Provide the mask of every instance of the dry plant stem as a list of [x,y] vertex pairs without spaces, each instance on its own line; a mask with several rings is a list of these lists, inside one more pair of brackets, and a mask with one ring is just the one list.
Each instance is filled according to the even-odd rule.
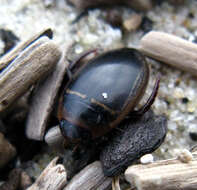
[[107,0],[109,1],[103,0],[73,0],[69,0],[76,8],[82,10],[91,7],[97,7],[101,5],[110,5],[123,4],[138,10],[144,11],[149,10],[152,8],[152,1],[150,0]]
[[60,144],[62,143],[64,139],[61,133],[59,126],[55,126],[55,127],[50,128],[47,132],[44,138],[46,143],[50,146],[51,146],[55,145]]
[[46,37],[41,37],[41,38],[25,49],[13,62],[9,64],[9,66],[4,69],[0,75],[0,112],[4,111],[7,107],[13,103],[13,102],[27,91],[31,85],[35,84],[40,79],[50,73],[58,61],[61,55],[61,53],[57,46],[50,40]]
[[[31,139],[38,140],[43,140],[48,119],[51,112],[58,92],[65,74],[67,68],[69,63],[66,57],[67,52],[64,52],[64,53],[55,68],[52,74],[39,84],[33,97],[31,102],[29,114],[27,119],[26,132],[27,137]],[[69,46],[65,47],[66,51],[67,51]]]
[[23,42],[24,43],[21,43],[17,46],[11,51],[6,54],[1,58],[0,63],[0,70],[1,70],[7,66],[8,66],[8,64],[16,58],[25,48],[33,42],[40,38],[42,36],[46,36],[50,38],[52,37],[52,33],[51,29],[45,29],[41,31],[40,32],[33,36],[29,39],[28,40]]
[[141,39],[139,48],[138,49],[146,55],[150,57],[170,65],[182,70],[187,71],[191,73],[196,76],[197,76],[197,45],[193,43],[173,35],[161,32],[152,31],[147,34]]
[[105,177],[102,170],[101,163],[98,161],[97,161],[87,166],[76,175],[75,175],[65,188],[62,190],[78,190],[76,189],[85,190],[108,190],[111,185],[112,179],[108,177]]
[[67,174],[63,165],[61,164],[57,164],[58,160],[58,159],[56,156],[51,162],[44,170],[41,174],[37,179],[34,184],[27,189],[28,190],[62,190],[65,185],[67,182]]
[[179,189],[184,190],[195,190],[197,186],[197,153],[193,153],[193,160],[187,163],[182,162],[178,159],[174,159],[159,161],[146,165],[139,165],[131,166],[126,170],[125,175],[126,180],[137,187],[138,190],[145,190],[149,189],[156,190],[175,190]]

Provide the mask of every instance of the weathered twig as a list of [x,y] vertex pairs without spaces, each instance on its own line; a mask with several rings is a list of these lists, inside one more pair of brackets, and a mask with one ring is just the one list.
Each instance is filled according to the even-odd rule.
[[102,170],[101,163],[98,161],[95,162],[89,165],[82,170],[75,176],[74,176],[70,182],[63,190],[78,190],[76,189],[85,190],[107,190],[111,185],[112,179],[108,177],[105,177]]
[[197,76],[197,45],[193,43],[175,36],[173,35],[161,32],[152,31],[147,34],[142,38],[140,43],[139,50],[143,52],[146,55],[165,63],[178,68],[182,70],[187,71],[191,73],[196,76]]
[[[125,176],[127,180],[128,181],[136,186],[138,190],[145,190],[149,189],[154,190],[175,190],[179,189],[184,190],[192,190],[196,189],[197,185],[197,153],[193,153],[193,160],[190,159],[190,156],[186,156],[184,152],[179,155],[177,159],[174,159],[159,161],[146,165],[135,165],[128,168],[125,173]],[[182,158],[185,157],[184,161],[183,162]]]
[[6,54],[1,58],[0,63],[0,70],[1,70],[7,66],[8,66],[8,64],[16,58],[25,48],[33,42],[34,42],[42,36],[46,36],[50,38],[52,38],[52,30],[50,29],[45,29],[41,31],[27,40],[22,43],[21,43],[17,46],[11,51]]
[[4,110],[23,94],[24,94],[31,85],[35,83],[40,79],[47,75],[54,67],[58,61],[61,55],[61,53],[57,46],[50,40],[46,37],[41,37],[41,38],[26,48],[22,53],[18,55],[16,59],[12,62],[1,72],[0,77],[0,112]]
[[49,164],[38,178],[34,184],[27,189],[28,190],[62,190],[65,185],[67,181],[67,175],[65,169],[63,165],[56,163],[58,162],[58,158],[57,157],[53,160],[52,160],[50,164]]
[[30,110],[27,121],[26,132],[28,138],[36,140],[43,140],[44,135],[46,131],[45,131],[47,124],[48,119],[53,107],[54,102],[57,95],[66,71],[66,69],[68,65],[69,64],[67,59],[66,56],[68,50],[68,46],[64,48],[66,49],[65,53],[61,58],[54,70],[54,72],[43,81],[41,82],[36,90],[36,92],[32,99]]

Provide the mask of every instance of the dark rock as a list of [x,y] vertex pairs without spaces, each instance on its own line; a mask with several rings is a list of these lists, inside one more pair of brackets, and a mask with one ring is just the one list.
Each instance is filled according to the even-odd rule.
[[197,141],[197,133],[193,132],[190,132],[189,135],[190,137],[193,141]]
[[104,174],[107,176],[114,176],[118,175],[126,169],[130,165],[139,158],[144,155],[152,152],[158,148],[164,140],[167,132],[166,121],[166,117],[162,116],[158,116],[154,115],[152,111],[149,111],[143,116],[139,119],[133,120],[128,120],[123,122],[120,127],[122,132],[116,133],[118,134],[111,135],[111,139],[109,139],[109,144],[101,150],[100,159],[103,166]]
[[190,100],[186,97],[184,97],[183,99],[182,97],[182,102],[183,104],[187,104],[189,101]]

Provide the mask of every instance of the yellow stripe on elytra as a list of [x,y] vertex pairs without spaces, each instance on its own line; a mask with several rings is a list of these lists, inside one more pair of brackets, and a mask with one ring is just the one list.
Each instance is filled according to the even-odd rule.
[[[91,98],[90,102],[91,100],[91,104],[92,103],[100,106],[109,112],[113,115],[117,114],[118,113],[107,106],[98,101],[93,98]],[[71,94],[73,94],[80,97],[84,99],[87,98],[87,95],[83,94],[79,92],[68,89],[67,88],[66,93]]]
[[102,107],[106,110],[108,111],[113,115],[117,114],[116,113],[116,111],[115,111],[103,104],[99,102],[93,98],[91,98],[91,103],[96,104]]
[[71,94],[73,94],[80,97],[84,99],[88,97],[86,95],[76,91],[73,91],[69,89],[68,90],[67,88],[66,93]]

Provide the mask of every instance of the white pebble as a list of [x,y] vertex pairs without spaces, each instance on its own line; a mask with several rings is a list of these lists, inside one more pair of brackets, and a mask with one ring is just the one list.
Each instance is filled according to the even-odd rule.
[[153,162],[154,160],[154,158],[152,154],[147,154],[143,156],[140,158],[141,165],[142,164],[148,164]]

